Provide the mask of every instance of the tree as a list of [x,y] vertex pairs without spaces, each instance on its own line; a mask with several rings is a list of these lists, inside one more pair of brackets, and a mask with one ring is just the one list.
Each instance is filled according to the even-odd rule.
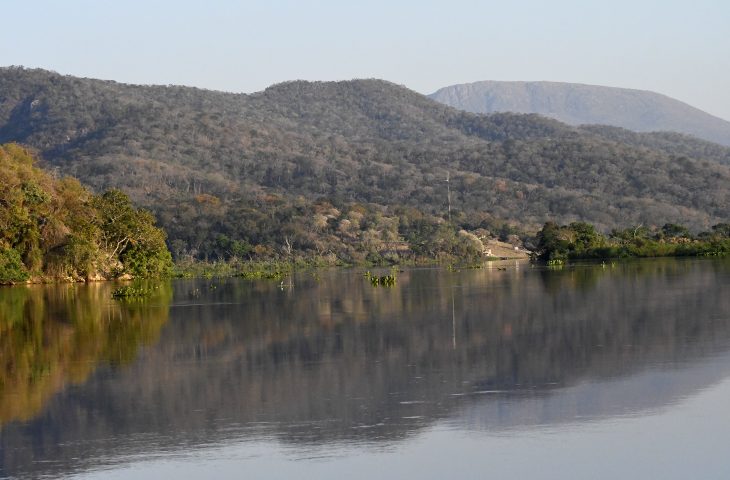
[[154,225],[155,221],[153,215],[148,211],[135,209],[128,196],[119,190],[110,190],[99,196],[94,198],[93,204],[96,208],[98,225],[100,229],[100,239],[101,247],[109,261],[116,259],[122,261],[124,272],[142,276],[158,276],[168,274],[172,265],[171,255],[165,244],[166,234]]
[[583,222],[573,222],[568,227],[574,234],[574,242],[571,250],[578,252],[582,252],[599,247],[603,244],[603,238],[595,229],[593,225]]
[[564,228],[553,222],[546,222],[541,230],[537,234],[536,238],[537,242],[537,253],[540,258],[546,260],[554,260],[567,258],[571,242],[565,236]]
[[11,248],[0,246],[0,283],[9,282],[18,282],[27,280],[29,276],[28,272],[23,263],[20,254],[15,250]]
[[676,238],[691,238],[691,234],[687,228],[681,225],[670,223],[666,223],[661,230],[661,235],[665,238],[671,239]]
[[720,224],[713,225],[712,228],[713,232],[718,235],[725,238],[730,238],[730,223],[718,223]]

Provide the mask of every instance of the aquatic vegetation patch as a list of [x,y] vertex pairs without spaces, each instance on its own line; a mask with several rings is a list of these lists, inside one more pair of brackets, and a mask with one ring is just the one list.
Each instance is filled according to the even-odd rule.
[[397,280],[396,271],[392,269],[392,273],[389,275],[380,276],[374,275],[368,270],[364,275],[370,282],[373,286],[377,287],[378,286],[391,287],[395,285]]
[[112,298],[117,299],[137,299],[146,298],[152,295],[157,288],[158,287],[146,287],[141,284],[131,284],[122,286],[113,290],[111,294]]

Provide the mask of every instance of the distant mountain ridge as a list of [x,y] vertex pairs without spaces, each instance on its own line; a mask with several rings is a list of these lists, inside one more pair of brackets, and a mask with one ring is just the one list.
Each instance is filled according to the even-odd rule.
[[670,97],[649,91],[571,83],[552,82],[481,81],[441,88],[429,97],[447,105],[473,113],[513,112],[518,113],[535,113],[559,120],[571,125],[598,124],[616,126],[639,132],[672,131],[691,135],[730,147],[730,122],[717,117]]

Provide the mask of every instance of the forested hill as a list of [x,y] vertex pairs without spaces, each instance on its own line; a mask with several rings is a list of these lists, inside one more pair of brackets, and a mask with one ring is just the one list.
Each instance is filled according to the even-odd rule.
[[[604,229],[619,225],[681,223],[698,230],[728,219],[730,208],[730,149],[679,135],[650,135],[605,128],[576,128],[536,115],[499,114],[479,115],[458,111],[405,88],[378,79],[342,82],[288,82],[251,95],[215,92],[186,87],[129,85],[60,75],[46,71],[11,68],[0,69],[0,142],[16,141],[37,148],[47,166],[75,176],[99,191],[115,187],[123,188],[137,202],[154,210],[178,250],[202,251],[219,235],[277,247],[288,239],[305,248],[321,249],[312,235],[341,234],[344,227],[360,243],[365,232],[380,239],[402,237],[415,216],[393,207],[413,207],[426,216],[447,217],[446,177],[450,179],[452,220],[465,226],[492,225],[497,218],[536,228],[549,219],[562,223],[584,219]],[[355,207],[367,211],[362,222],[350,218]],[[373,221],[367,221],[374,208],[380,212]],[[319,230],[311,228],[316,217]]]
[[616,126],[640,132],[659,131],[670,131],[693,135],[706,140],[730,146],[730,122],[714,116],[670,97],[649,91],[560,82],[530,82],[483,81],[445,87],[430,95],[433,99],[456,108],[475,113],[511,112],[522,113],[537,113],[572,125],[591,124],[602,124]]

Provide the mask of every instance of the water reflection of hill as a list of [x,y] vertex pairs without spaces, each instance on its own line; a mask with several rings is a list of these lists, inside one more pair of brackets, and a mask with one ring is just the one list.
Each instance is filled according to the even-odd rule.
[[[611,417],[624,417],[658,413],[664,409],[722,381],[730,374],[730,354],[726,353],[715,357],[705,358],[687,365],[647,369],[632,375],[582,382],[563,388],[552,390],[549,394],[511,395],[476,393],[451,416],[449,422],[461,429],[484,431],[522,430],[536,428],[557,428],[566,423],[576,424],[600,420]],[[490,399],[478,398],[486,394]]]
[[[230,438],[278,438],[289,442],[394,441],[442,418],[454,416],[492,430],[534,421],[518,412],[520,399],[539,403],[574,388],[584,388],[595,406],[612,390],[599,387],[622,381],[628,396],[634,391],[643,401],[630,408],[655,408],[712,383],[730,370],[703,368],[710,354],[726,351],[730,340],[730,300],[726,293],[730,268],[727,262],[693,261],[650,261],[605,268],[587,267],[557,271],[535,270],[526,265],[506,271],[478,270],[455,273],[428,270],[402,272],[395,289],[373,288],[357,273],[342,271],[298,276],[292,289],[265,282],[223,281],[210,290],[210,282],[177,281],[170,320],[158,344],[145,350],[137,361],[119,370],[100,369],[85,382],[58,395],[37,419],[27,424],[12,423],[2,433],[2,461],[5,472],[64,471],[115,457],[184,445],[210,444]],[[649,381],[669,372],[672,388],[650,389],[624,381],[631,374]],[[571,421],[583,413],[576,405],[560,405],[560,414],[546,421]],[[683,376],[670,373],[689,364],[702,374]],[[502,421],[493,413],[495,404],[513,413]],[[44,445],[41,453],[30,445]]]

